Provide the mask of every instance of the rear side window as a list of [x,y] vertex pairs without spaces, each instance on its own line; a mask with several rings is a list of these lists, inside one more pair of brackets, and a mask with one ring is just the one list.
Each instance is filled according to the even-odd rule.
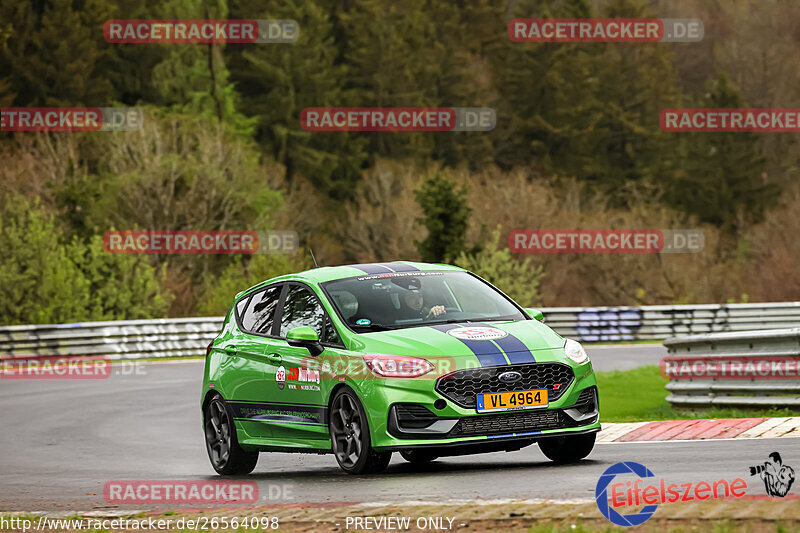
[[245,331],[258,334],[267,335],[271,335],[277,305],[281,290],[281,285],[274,285],[262,291],[257,292],[252,295],[243,313],[239,314],[242,327]]

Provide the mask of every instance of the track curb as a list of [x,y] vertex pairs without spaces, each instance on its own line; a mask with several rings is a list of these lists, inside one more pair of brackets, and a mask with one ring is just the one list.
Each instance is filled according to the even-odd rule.
[[598,443],[625,442],[686,441],[728,439],[791,438],[800,438],[800,417],[780,417],[778,418],[752,418],[677,420],[624,423],[604,423],[597,439]]

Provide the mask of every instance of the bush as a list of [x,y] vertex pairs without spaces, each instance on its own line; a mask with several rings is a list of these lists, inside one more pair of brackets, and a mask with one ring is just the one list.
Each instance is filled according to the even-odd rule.
[[126,255],[111,255],[104,252],[101,239],[97,237],[87,245],[75,237],[68,242],[38,202],[31,203],[18,196],[6,197],[0,217],[0,247],[4,252],[0,261],[0,323],[9,324],[52,323],[94,320],[109,320],[143,318],[165,316],[169,297],[160,291],[159,282],[164,278],[140,256]]
[[494,285],[524,307],[541,305],[541,297],[539,291],[539,286],[544,275],[542,267],[533,265],[530,258],[518,261],[513,258],[509,249],[505,246],[500,249],[500,238],[501,230],[499,226],[492,234],[490,241],[479,251],[469,254],[462,252],[455,260],[456,265],[471,271]]

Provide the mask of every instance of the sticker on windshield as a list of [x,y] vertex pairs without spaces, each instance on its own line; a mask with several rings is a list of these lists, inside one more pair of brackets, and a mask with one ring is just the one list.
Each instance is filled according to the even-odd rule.
[[412,276],[414,277],[419,276],[440,276],[444,275],[444,271],[415,271],[411,272],[398,272],[375,274],[373,275],[356,277],[355,279],[359,281],[380,279],[393,278],[398,278]]
[[492,340],[506,337],[509,334],[499,329],[491,327],[460,327],[448,331],[447,333],[452,336],[462,340]]
[[371,320],[366,318],[364,318],[356,320],[355,324],[361,326],[366,326],[371,324]]

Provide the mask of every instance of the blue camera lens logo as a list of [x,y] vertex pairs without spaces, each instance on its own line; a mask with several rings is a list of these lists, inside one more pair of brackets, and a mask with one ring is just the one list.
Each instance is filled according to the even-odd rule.
[[634,462],[619,462],[606,469],[597,482],[595,494],[597,506],[602,514],[612,523],[619,526],[628,527],[640,525],[650,519],[657,509],[659,505],[646,505],[637,513],[627,515],[623,515],[614,510],[609,504],[608,487],[617,475],[626,474],[632,474],[636,475],[640,478],[654,477],[654,473],[641,464]]

